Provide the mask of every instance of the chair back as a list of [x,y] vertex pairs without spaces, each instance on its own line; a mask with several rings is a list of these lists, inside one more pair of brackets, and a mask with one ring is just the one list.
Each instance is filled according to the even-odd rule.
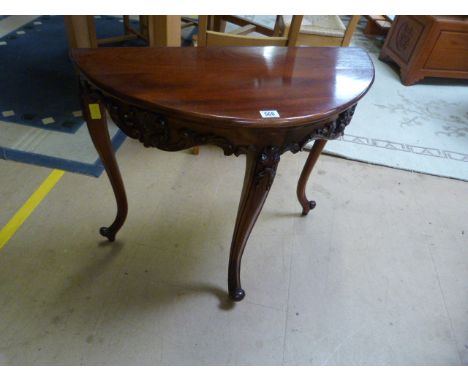
[[210,30],[209,25],[213,23],[210,16],[199,16],[198,35],[197,40],[198,46],[295,46],[299,32],[303,16],[293,16],[291,22],[288,32],[285,36],[255,36],[239,34],[248,29],[244,27],[238,29],[239,33],[232,33]]

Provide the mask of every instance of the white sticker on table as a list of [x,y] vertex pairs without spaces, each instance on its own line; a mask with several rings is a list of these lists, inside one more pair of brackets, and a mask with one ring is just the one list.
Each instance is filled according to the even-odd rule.
[[262,118],[279,118],[280,116],[277,110],[262,110],[264,111],[260,111]]

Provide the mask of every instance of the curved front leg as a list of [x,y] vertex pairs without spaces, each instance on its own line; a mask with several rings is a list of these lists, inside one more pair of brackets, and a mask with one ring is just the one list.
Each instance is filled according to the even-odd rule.
[[280,158],[279,148],[267,148],[260,152],[248,152],[246,160],[246,169],[242,192],[233,236],[230,253],[228,277],[229,295],[235,301],[240,301],[245,297],[245,293],[241,286],[240,275],[241,259],[248,239],[261,210],[266,199],[276,174],[276,171]]
[[124,186],[112,146],[108,130],[106,119],[105,109],[100,102],[95,101],[85,94],[82,94],[82,101],[84,113],[90,135],[93,143],[105,168],[114,192],[117,204],[117,214],[115,219],[109,227],[100,227],[100,235],[107,237],[109,241],[114,241],[116,234],[123,224],[126,218],[128,209],[127,200]]
[[306,196],[306,192],[305,191],[308,179],[326,143],[326,140],[318,139],[314,143],[303,169],[298,182],[297,191],[297,196],[300,203],[303,208],[302,215],[304,216],[308,214],[311,209],[315,208],[316,202],[311,200],[309,201]]

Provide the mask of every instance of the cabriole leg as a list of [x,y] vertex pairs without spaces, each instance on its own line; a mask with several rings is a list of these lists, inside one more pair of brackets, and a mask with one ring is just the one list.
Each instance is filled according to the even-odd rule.
[[240,301],[245,297],[245,293],[241,286],[240,275],[241,259],[248,239],[267,197],[275,176],[280,157],[278,149],[274,148],[268,148],[259,153],[257,152],[248,152],[246,162],[246,170],[240,202],[231,246],[228,275],[229,295],[235,301]]
[[315,208],[316,202],[311,200],[309,201],[306,196],[306,192],[305,192],[308,179],[326,143],[326,140],[318,139],[314,143],[303,169],[298,182],[297,191],[297,196],[300,203],[303,209],[302,214],[304,216],[308,214],[311,209]]
[[109,227],[100,227],[100,235],[107,237],[109,241],[114,241],[117,233],[122,226],[126,218],[128,209],[127,200],[123,182],[112,146],[108,130],[106,119],[105,109],[100,102],[94,101],[85,94],[82,94],[82,101],[84,113],[90,135],[93,143],[105,168],[113,189],[117,204],[117,214],[115,219]]

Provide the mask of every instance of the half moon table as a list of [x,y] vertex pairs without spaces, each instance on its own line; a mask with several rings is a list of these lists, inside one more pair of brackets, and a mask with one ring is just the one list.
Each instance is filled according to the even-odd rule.
[[123,183],[110,141],[106,121],[106,110],[112,119],[125,134],[140,141],[147,147],[155,147],[168,151],[177,151],[200,145],[213,144],[223,149],[225,155],[246,155],[246,170],[230,252],[228,275],[229,296],[236,301],[242,300],[245,294],[240,281],[241,258],[249,236],[273,183],[281,155],[287,151],[298,152],[311,140],[316,140],[298,181],[297,194],[304,216],[315,207],[315,202],[307,199],[305,193],[307,180],[327,140],[340,137],[351,120],[357,103],[368,91],[374,79],[373,64],[365,51],[357,48],[307,47],[288,48],[278,47],[211,47],[207,48],[122,48],[76,49],[71,52],[71,57],[80,74],[80,87],[83,111],[92,140],[108,174],[117,202],[117,215],[111,226],[100,228],[100,233],[112,242],[126,219],[127,201]]

